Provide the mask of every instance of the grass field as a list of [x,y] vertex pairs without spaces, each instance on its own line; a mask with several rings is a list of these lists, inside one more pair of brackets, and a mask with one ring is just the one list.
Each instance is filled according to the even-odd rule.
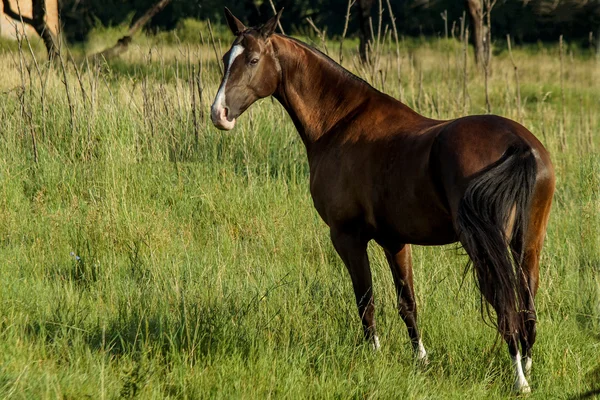
[[[470,273],[462,280],[466,257],[455,247],[414,247],[415,277],[421,327],[431,363],[426,369],[414,365],[405,325],[397,315],[391,275],[381,249],[370,246],[381,348],[377,355],[364,343],[349,276],[329,241],[328,230],[311,205],[305,150],[289,118],[275,100],[261,100],[240,118],[234,132],[222,133],[213,128],[207,114],[221,76],[206,31],[204,44],[140,38],[124,57],[106,64],[48,65],[38,43],[33,44],[37,67],[26,45],[21,53],[13,43],[0,44],[0,397],[29,399],[198,398],[357,398],[472,399],[511,397],[512,371],[505,345],[479,315],[479,296]],[[600,61],[569,45],[560,58],[558,45],[512,49],[519,75],[521,104],[518,108],[514,70],[506,50],[497,50],[490,80],[491,112],[522,121],[550,149],[557,172],[557,188],[543,255],[538,306],[538,338],[534,351],[531,398],[575,398],[600,387]],[[465,70],[462,45],[451,40],[405,40],[400,43],[400,69],[393,43],[382,45],[379,68],[359,70],[364,78],[425,115],[441,119],[486,112],[483,73],[469,62]],[[354,45],[348,41],[343,65],[355,72]],[[336,58],[339,43],[328,42],[328,48]]]

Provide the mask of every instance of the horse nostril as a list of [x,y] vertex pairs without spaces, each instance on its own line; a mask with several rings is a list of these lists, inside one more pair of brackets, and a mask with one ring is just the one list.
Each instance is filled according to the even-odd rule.
[[229,107],[225,106],[224,109],[225,112],[224,113],[225,118],[229,119],[228,118],[228,116],[230,112],[230,111]]

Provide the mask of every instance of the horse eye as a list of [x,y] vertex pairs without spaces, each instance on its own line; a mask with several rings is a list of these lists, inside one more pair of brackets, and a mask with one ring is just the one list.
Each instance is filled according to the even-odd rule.
[[252,60],[251,58],[250,64],[252,65],[256,65],[258,63],[259,59],[257,58],[253,58]]

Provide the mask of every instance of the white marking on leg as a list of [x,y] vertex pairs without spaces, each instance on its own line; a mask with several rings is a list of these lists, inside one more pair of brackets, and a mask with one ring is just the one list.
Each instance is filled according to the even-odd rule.
[[373,349],[374,351],[378,351],[380,348],[380,343],[379,339],[377,335],[374,335],[373,338]]
[[225,91],[228,78],[229,78],[231,67],[236,58],[244,52],[245,48],[241,45],[237,44],[231,48],[228,63],[226,67],[223,81],[219,89],[211,108],[211,116],[213,123],[220,122],[221,125],[228,126],[228,121],[224,114],[224,110],[226,106],[226,98]]
[[523,367],[525,376],[528,377],[529,377],[531,373],[532,363],[532,358],[527,356],[523,358],[524,363]]
[[418,361],[424,364],[428,364],[428,357],[425,348],[421,339],[419,339],[418,345],[416,351],[416,356]]
[[530,393],[531,389],[524,375],[521,360],[520,352],[518,350],[515,357],[513,357],[513,366],[515,369],[515,375],[516,377],[513,389],[516,393]]

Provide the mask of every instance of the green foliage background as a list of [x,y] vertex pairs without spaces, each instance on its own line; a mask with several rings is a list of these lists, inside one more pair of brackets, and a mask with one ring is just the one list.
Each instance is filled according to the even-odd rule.
[[[579,40],[588,45],[589,32],[593,32],[596,37],[600,36],[600,0],[498,0],[491,15],[493,37],[503,39],[508,33],[519,42],[556,41],[561,34],[570,41]],[[132,1],[116,0],[61,0],[60,5],[61,17],[64,24],[64,34],[72,41],[84,41],[91,28],[98,25],[118,25],[133,19],[154,4],[156,0],[136,0]],[[182,19],[191,18],[204,20],[209,19],[217,23],[224,23],[223,7],[227,6],[237,16],[250,26],[262,23],[274,13],[268,0],[233,0],[225,2],[214,0],[173,0],[149,25],[150,30],[173,30]],[[397,0],[391,2],[399,33],[414,36],[423,34],[428,36],[444,35],[445,25],[440,14],[447,10],[448,29],[452,29],[454,23],[458,27],[465,8],[465,2],[453,0]],[[286,32],[306,32],[305,18],[310,16],[318,27],[326,27],[330,36],[339,36],[344,29],[347,0],[274,0],[275,8],[285,8],[281,21]],[[356,35],[358,31],[358,4],[352,7],[352,17],[349,25],[348,36]],[[375,0],[370,10],[376,27],[379,16],[379,4]],[[383,18],[386,24],[391,25],[386,4],[383,0]]]

